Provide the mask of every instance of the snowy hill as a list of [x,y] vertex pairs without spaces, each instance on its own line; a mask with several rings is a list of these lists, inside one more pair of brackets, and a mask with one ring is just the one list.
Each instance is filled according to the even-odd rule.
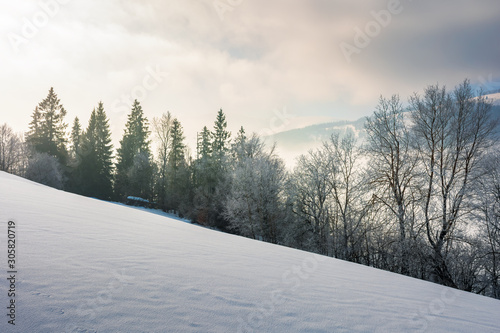
[[487,95],[488,100],[490,101],[493,105],[498,106],[500,105],[500,92],[496,92],[498,93],[495,93]]
[[[0,274],[0,302],[3,313],[0,320],[0,332],[500,332],[500,301],[451,289],[430,283],[338,260],[218,232],[136,209],[66,193],[0,172],[0,240],[2,255]],[[8,221],[14,221],[16,242],[15,273],[7,272],[7,239]],[[11,297],[15,302],[15,327],[9,324],[8,308]],[[8,296],[8,289],[15,288],[15,297]],[[7,280],[13,274],[14,281]]]

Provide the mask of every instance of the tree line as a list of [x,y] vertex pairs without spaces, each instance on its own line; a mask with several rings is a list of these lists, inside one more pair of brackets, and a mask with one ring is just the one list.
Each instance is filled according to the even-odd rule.
[[[243,127],[232,137],[223,111],[219,109],[212,129],[206,126],[198,133],[195,156],[188,151],[181,123],[168,112],[149,122],[137,100],[133,103],[116,156],[111,141],[109,122],[102,101],[91,113],[87,128],[83,129],[77,117],[70,131],[65,121],[66,111],[52,88],[46,98],[35,107],[26,136],[15,134],[7,124],[0,127],[0,169],[51,186],[84,195],[106,200],[125,201],[129,195],[146,199],[165,211],[173,212],[200,224],[243,236],[318,253],[394,272],[493,297],[500,298],[500,154],[498,150],[498,118],[493,107],[484,96],[477,97],[467,79],[450,91],[445,86],[431,85],[408,98],[408,108],[404,107],[398,95],[380,99],[373,114],[365,120],[366,142],[358,142],[353,131],[334,135],[319,148],[300,156],[294,169],[288,171],[282,159],[257,134],[247,135]],[[151,151],[154,140],[158,151]]]

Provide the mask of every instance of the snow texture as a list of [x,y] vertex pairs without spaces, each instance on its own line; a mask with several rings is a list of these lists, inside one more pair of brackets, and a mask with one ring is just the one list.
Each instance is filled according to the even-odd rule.
[[[500,301],[375,269],[313,254],[218,232],[139,209],[118,205],[63,192],[0,172],[0,244],[1,250],[0,281],[0,332],[409,332],[500,332]],[[8,325],[7,308],[7,225],[8,220],[15,221],[17,231],[16,326]]]

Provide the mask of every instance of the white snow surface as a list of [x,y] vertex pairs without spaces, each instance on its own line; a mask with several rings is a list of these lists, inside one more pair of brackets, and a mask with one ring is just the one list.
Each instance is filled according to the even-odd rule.
[[[0,249],[1,253],[0,278],[0,332],[500,332],[500,301],[456,290],[364,266],[215,231],[138,209],[83,197],[49,188],[0,171]],[[7,310],[9,285],[7,270],[7,224],[9,220],[16,222],[16,326],[8,324]]]
[[500,105],[500,93],[493,93],[495,94],[491,94],[487,95],[489,102],[490,100],[492,104],[496,105]]

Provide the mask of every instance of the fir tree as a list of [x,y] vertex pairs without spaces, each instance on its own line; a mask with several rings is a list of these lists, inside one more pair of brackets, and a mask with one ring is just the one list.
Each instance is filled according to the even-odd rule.
[[242,125],[239,131],[238,132],[234,142],[232,146],[232,152],[233,158],[237,161],[242,159],[244,154],[245,148],[245,144],[247,140],[247,137],[244,129]]
[[231,133],[227,129],[227,123],[225,115],[221,108],[218,112],[214,126],[212,149],[214,160],[215,163],[220,165],[223,161],[223,158],[229,150],[230,146],[230,139]]
[[186,147],[184,143],[184,137],[181,123],[175,118],[172,123],[170,143],[171,141],[171,147],[168,160],[167,193],[167,208],[179,211],[179,208],[189,199],[190,181],[189,172],[186,161],[185,153]]
[[198,134],[197,141],[197,159],[205,160],[209,158],[211,156],[212,152],[212,144],[211,140],[213,135],[205,125],[202,131],[202,132]]
[[32,120],[29,124],[29,130],[26,134],[26,142],[30,144],[32,148],[37,149],[35,148],[41,146],[43,140],[42,129],[42,114],[38,106],[36,106],[32,114]]
[[245,142],[247,138],[246,133],[242,125],[239,130],[236,139],[236,143],[240,143],[240,144]]
[[82,185],[79,164],[81,163],[80,154],[81,145],[83,137],[83,132],[81,124],[78,117],[75,117],[73,124],[70,138],[71,140],[71,146],[68,163],[67,174],[67,180],[65,190],[76,193],[81,193],[81,189]]
[[185,136],[184,138],[182,127],[180,123],[177,119],[174,119],[172,123],[171,140],[171,149],[169,155],[169,164],[173,170],[178,170],[180,166],[185,164],[185,151],[186,147],[184,143]]
[[227,122],[222,109],[220,109],[215,120],[213,134],[205,126],[198,140],[198,158],[196,162],[194,176],[196,187],[196,195],[194,204],[196,213],[195,218],[198,222],[223,229],[227,227],[228,223],[222,215],[222,209],[227,193],[227,157],[230,147],[230,133],[227,129]]
[[67,157],[66,142],[66,130],[67,124],[64,123],[64,118],[66,115],[66,111],[60,102],[52,87],[51,87],[47,96],[35,109],[32,115],[32,120],[30,124],[30,129],[27,135],[27,141],[31,146],[35,152],[46,153],[57,158],[65,166]]
[[72,129],[71,136],[71,152],[74,156],[77,152],[79,150],[82,136],[82,130],[80,122],[78,117],[75,117]]
[[227,129],[227,123],[225,115],[221,108],[218,112],[214,126],[214,132],[212,146],[212,172],[214,180],[211,191],[213,192],[212,204],[211,205],[213,219],[211,224],[216,227],[223,230],[226,229],[229,223],[223,215],[223,211],[229,189],[229,180],[230,182],[228,171],[229,154],[228,153],[231,146],[231,134]]
[[106,199],[110,199],[112,195],[113,175],[113,147],[111,138],[111,134],[109,126],[109,120],[105,112],[102,101],[100,102],[96,114],[96,150],[98,166],[98,175],[99,183],[98,185],[100,198]]
[[96,110],[94,109],[91,114],[87,129],[83,134],[79,150],[77,154],[78,156],[77,160],[79,161],[77,168],[77,175],[80,179],[77,183],[80,187],[77,192],[87,196],[96,196],[95,191],[96,185],[98,181],[96,177],[98,167],[97,165],[96,142],[97,133],[96,132],[96,125],[97,121]]
[[[142,108],[139,102],[135,100],[130,114],[129,114],[123,138],[120,142],[120,147],[117,151],[118,160],[116,167],[115,194],[121,199],[128,195],[132,195],[146,197],[150,197],[150,193],[152,170],[150,147],[148,122],[144,115]],[[138,181],[137,176],[141,176],[142,182]]]
[[211,166],[212,152],[212,133],[205,125],[201,131],[197,136],[197,157],[193,166],[193,183],[195,190],[193,201],[194,210],[193,217],[198,223],[209,225],[212,219],[211,208],[211,203],[214,186],[214,179]]

